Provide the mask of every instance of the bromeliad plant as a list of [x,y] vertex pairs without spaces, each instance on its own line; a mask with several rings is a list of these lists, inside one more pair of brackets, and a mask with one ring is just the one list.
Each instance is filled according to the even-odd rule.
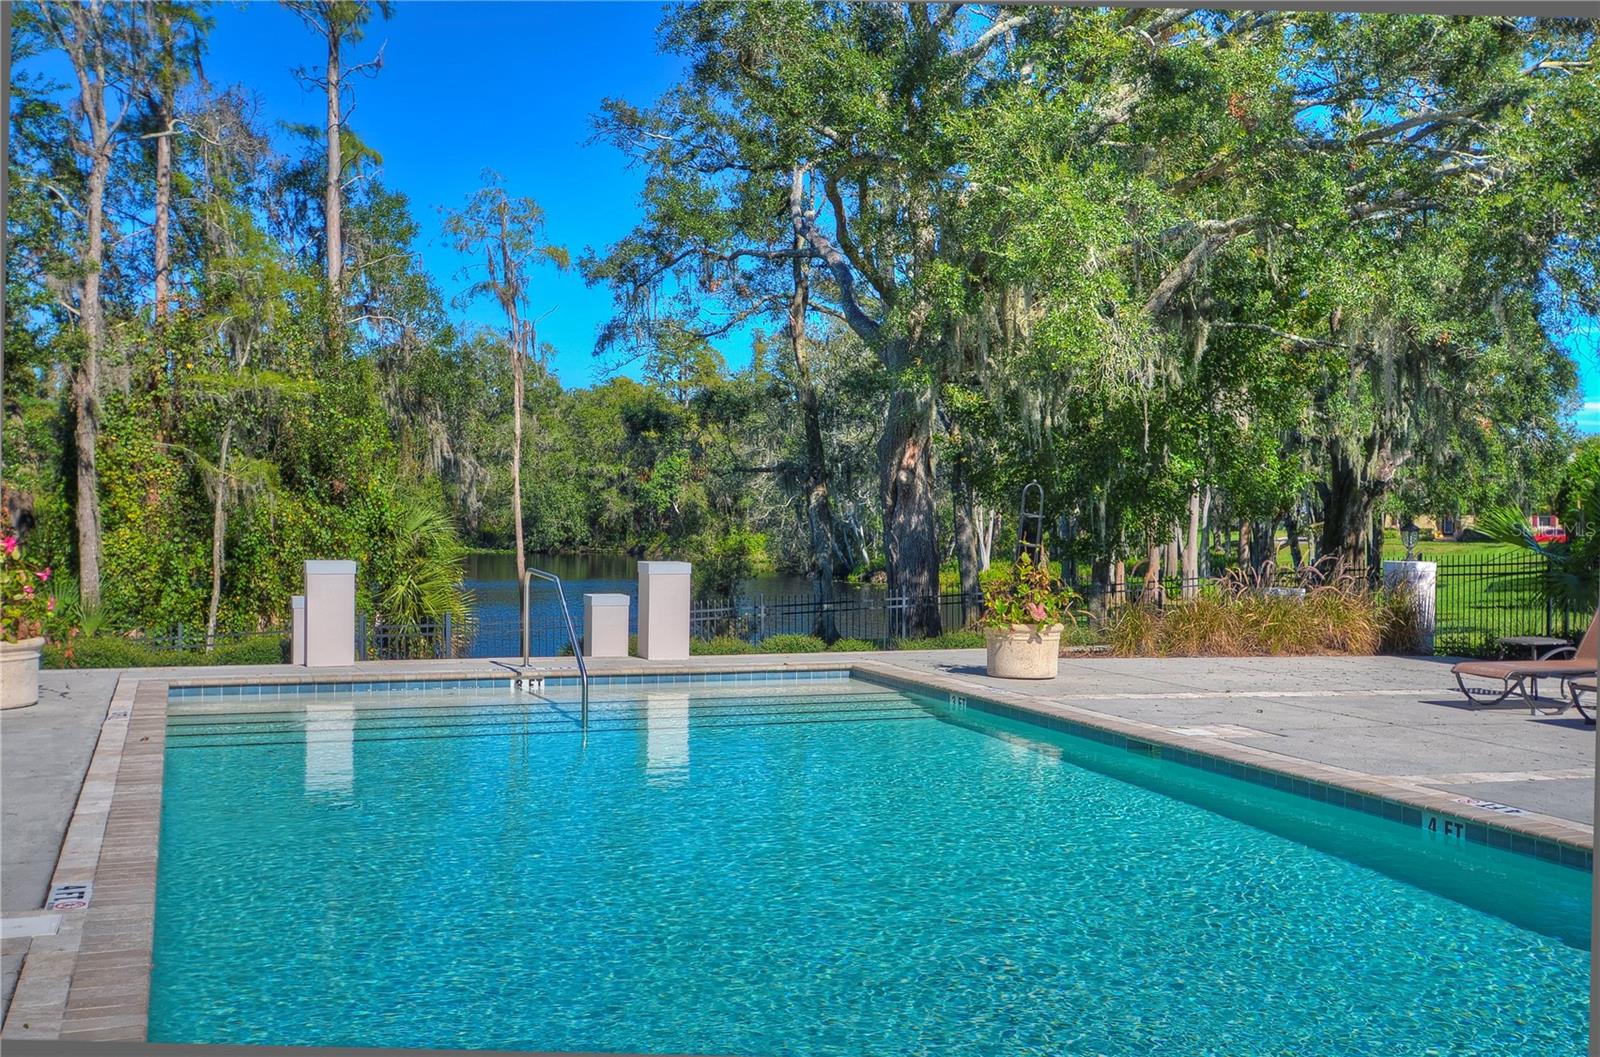
[[1073,620],[1073,610],[1079,598],[1051,572],[1048,564],[1037,565],[1025,549],[1012,569],[988,583],[984,591],[984,625],[1004,629],[1020,626],[1041,630],[1063,625]]
[[0,583],[0,640],[15,643],[43,636],[46,624],[55,613],[56,601],[48,586],[52,571],[47,567],[36,567],[27,561],[15,536],[7,535],[0,539],[0,568],[4,568]]

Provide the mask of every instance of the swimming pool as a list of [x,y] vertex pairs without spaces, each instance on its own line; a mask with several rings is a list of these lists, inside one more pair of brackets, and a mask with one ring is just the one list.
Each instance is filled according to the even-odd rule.
[[494,688],[174,698],[169,707],[150,1015],[151,1040],[736,1054],[1421,1054],[1584,1054],[1586,1045],[1590,873],[1479,845],[1448,845],[1424,829],[943,700],[833,673],[780,681],[620,685],[597,688],[588,741],[579,738],[570,688],[552,688],[548,702]]

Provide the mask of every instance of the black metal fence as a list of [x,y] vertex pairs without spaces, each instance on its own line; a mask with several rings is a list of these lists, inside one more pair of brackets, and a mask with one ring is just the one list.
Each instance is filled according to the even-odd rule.
[[874,592],[865,592],[824,600],[813,596],[761,596],[696,600],[691,607],[691,638],[734,637],[757,643],[776,635],[818,635],[832,639],[858,639],[884,646],[910,636],[920,609],[937,608],[942,629],[953,630],[967,626],[981,611],[981,598],[967,598],[958,592],[926,596],[911,596]]
[[[1591,607],[1566,605],[1542,586],[1551,571],[1545,559],[1527,555],[1499,555],[1438,562],[1435,602],[1435,653],[1443,655],[1494,657],[1509,652],[1501,640],[1519,636],[1541,636],[1573,640],[1583,634],[1594,614]],[[764,596],[694,600],[691,609],[691,635],[698,640],[730,635],[756,644],[776,635],[811,635],[862,640],[884,647],[911,637],[918,609],[937,607],[942,628],[949,631],[972,626],[982,613],[981,599],[952,592],[916,597],[860,588],[823,601],[814,595]],[[521,653],[519,621],[438,618],[405,623],[384,623],[364,613],[358,617],[356,651],[361,660],[515,656]],[[1286,569],[1213,578],[1164,577],[1150,582],[1137,578],[1096,586],[1086,569],[1079,570],[1078,587],[1091,619],[1125,604],[1167,605],[1204,592],[1244,588],[1297,593],[1328,582],[1356,586],[1374,581],[1369,570],[1346,568],[1335,571]],[[178,626],[154,631],[119,632],[155,649],[196,651],[206,649],[205,629]],[[530,654],[553,657],[571,651],[565,622],[537,619],[530,629]],[[281,627],[247,631],[219,630],[211,639],[215,648],[270,636],[280,639],[287,660],[289,629]],[[572,615],[582,636],[582,609]]]
[[1583,633],[1594,616],[1592,607],[1564,604],[1557,593],[1543,588],[1552,571],[1546,559],[1525,555],[1495,555],[1443,562],[1437,564],[1435,646],[1436,654],[1491,657],[1506,653],[1501,640],[1512,637],[1539,636],[1572,640]]

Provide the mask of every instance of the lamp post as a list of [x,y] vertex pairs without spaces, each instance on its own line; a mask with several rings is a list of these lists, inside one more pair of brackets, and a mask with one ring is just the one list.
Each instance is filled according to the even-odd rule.
[[1400,528],[1400,535],[1406,551],[1405,556],[1405,561],[1410,562],[1414,561],[1414,549],[1419,537],[1419,530],[1409,514]]

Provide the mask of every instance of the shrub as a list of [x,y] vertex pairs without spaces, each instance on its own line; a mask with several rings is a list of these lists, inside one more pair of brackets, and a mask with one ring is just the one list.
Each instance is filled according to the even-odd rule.
[[746,654],[757,652],[754,646],[742,639],[730,636],[719,636],[706,639],[690,639],[690,653],[694,656],[712,656]]
[[898,650],[942,649],[960,649],[983,648],[986,643],[984,633],[976,629],[960,629],[945,632],[939,635],[916,639],[895,639],[890,648]]
[[264,635],[218,644],[209,654],[202,649],[182,650],[158,648],[136,639],[108,635],[74,638],[67,642],[46,644],[40,664],[47,668],[111,668],[251,665],[286,663],[287,642],[278,636]]
[[1197,597],[1172,603],[1163,608],[1140,604],[1119,608],[1108,617],[1104,627],[1105,639],[1118,656],[1226,656],[1335,654],[1370,655],[1405,636],[1397,605],[1383,592],[1374,593],[1351,580],[1306,586],[1302,595],[1239,587],[1206,592]]
[[767,637],[759,644],[759,653],[801,653],[824,652],[829,648],[821,638],[812,635],[796,634],[779,634]]
[[880,644],[869,640],[853,638],[840,638],[826,648],[831,652],[863,652],[881,650]]

